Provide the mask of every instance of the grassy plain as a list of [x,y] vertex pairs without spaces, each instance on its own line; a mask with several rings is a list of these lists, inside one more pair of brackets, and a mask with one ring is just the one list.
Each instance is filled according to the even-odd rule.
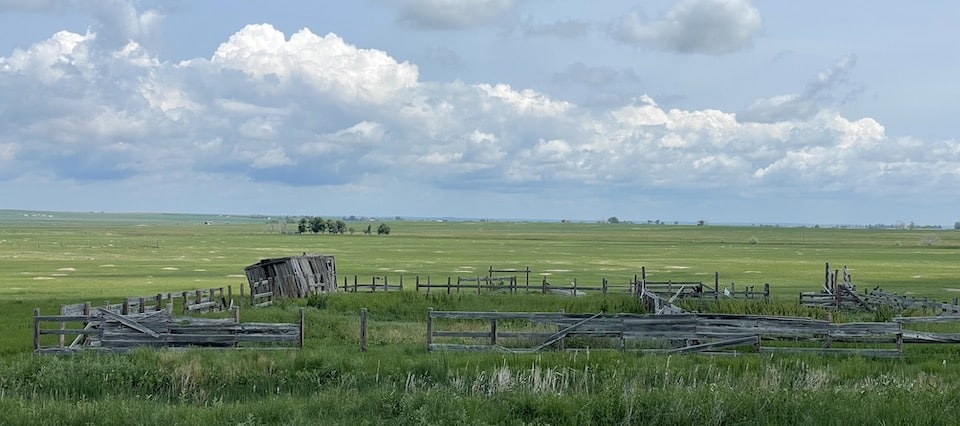
[[[723,284],[771,284],[775,308],[792,309],[800,291],[816,291],[823,281],[823,262],[849,266],[858,285],[945,299],[953,298],[960,286],[960,231],[931,231],[562,223],[436,222],[390,222],[391,236],[363,236],[367,221],[347,224],[358,231],[352,235],[283,235],[263,218],[185,215],[57,213],[41,216],[0,210],[0,410],[0,424],[384,424],[638,424],[744,423],[875,424],[881,419],[893,424],[936,424],[948,421],[960,404],[960,364],[953,348],[919,352],[894,361],[804,356],[675,357],[600,352],[523,355],[487,354],[428,354],[423,350],[424,308],[595,312],[603,305],[623,312],[638,308],[627,298],[481,295],[340,294],[318,299],[307,310],[307,348],[293,353],[138,351],[131,355],[36,357],[29,354],[32,308],[52,312],[61,304],[233,285],[236,294],[244,283],[243,267],[262,258],[313,252],[335,254],[339,276],[389,276],[392,283],[402,273],[407,284],[417,275],[445,281],[447,277],[484,275],[487,268],[532,268],[536,282],[546,273],[551,281],[596,285],[602,277],[624,283],[645,265],[650,280],[711,280],[716,270]],[[291,322],[303,300],[266,309],[243,309],[244,320]],[[356,349],[358,308],[370,308],[370,352],[360,355]]]

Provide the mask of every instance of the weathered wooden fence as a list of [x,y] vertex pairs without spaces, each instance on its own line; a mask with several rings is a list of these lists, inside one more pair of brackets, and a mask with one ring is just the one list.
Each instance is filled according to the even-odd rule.
[[[270,349],[275,348],[303,348],[304,322],[303,308],[299,312],[299,322],[292,324],[254,323],[239,323],[239,309],[234,311],[234,317],[226,319],[210,319],[190,317],[174,318],[166,309],[122,315],[105,308],[92,308],[86,303],[84,312],[55,315],[43,316],[37,307],[33,315],[33,353],[67,353],[85,350],[112,352],[125,352],[138,347],[155,347],[178,348],[193,347]],[[51,344],[47,336],[57,337]],[[72,338],[71,343],[66,343],[67,337]],[[53,323],[52,327],[44,326]]]
[[504,276],[496,277],[486,276],[466,277],[458,276],[455,281],[451,277],[447,277],[446,283],[440,282],[441,283],[432,282],[430,276],[426,276],[426,280],[422,280],[416,275],[415,286],[417,293],[423,288],[428,295],[432,289],[439,289],[447,294],[460,293],[462,291],[480,294],[482,290],[503,291],[514,293],[519,289],[517,276]]
[[[900,322],[839,324],[804,318],[717,314],[647,315],[629,314],[568,314],[560,312],[464,312],[436,311],[429,309],[427,313],[427,350],[495,350],[511,352],[536,352],[552,346],[569,349],[582,347],[677,353],[713,351],[723,348],[750,346],[754,352],[804,352],[857,354],[867,356],[900,356],[904,342],[923,343],[955,339],[960,342],[960,336],[930,333],[905,335]],[[450,329],[439,329],[443,325],[450,325]],[[843,343],[839,348],[834,343]]]
[[[581,295],[591,292],[598,292],[604,295],[615,293],[627,293],[639,296],[646,292],[653,293],[663,298],[711,300],[732,299],[770,301],[770,286],[766,283],[758,290],[755,285],[736,287],[735,282],[721,289],[719,281],[719,273],[714,273],[714,282],[712,288],[701,281],[654,281],[647,278],[646,268],[642,266],[640,274],[625,282],[613,282],[606,278],[601,278],[599,285],[582,284],[575,277],[567,283],[559,284],[556,277],[543,276],[538,284],[531,285],[530,280],[531,271],[529,267],[522,269],[496,269],[491,265],[487,276],[463,277],[447,277],[446,281],[433,281],[429,275],[424,281],[417,275],[415,288],[418,293],[422,289],[427,293],[438,290],[447,294],[470,292],[479,294],[484,290],[514,293],[518,291],[574,295]],[[524,281],[521,285],[518,275],[497,276],[504,273],[509,274],[522,273]],[[344,288],[348,288],[345,281]]]
[[124,297],[119,303],[112,303],[108,300],[99,306],[93,306],[90,302],[61,305],[60,315],[75,315],[88,314],[93,309],[101,309],[121,315],[152,312],[164,310],[172,314],[176,309],[185,314],[196,312],[223,311],[229,309],[233,303],[232,285],[225,288],[221,287],[180,292],[160,293],[149,296]]
[[369,283],[363,283],[359,282],[358,276],[354,275],[352,285],[348,282],[347,277],[344,277],[343,285],[341,288],[342,291],[357,293],[362,292],[373,293],[377,292],[396,291],[403,291],[403,277],[401,274],[396,284],[389,284],[389,276],[372,276]]
[[851,275],[845,265],[840,269],[832,270],[826,262],[824,284],[820,292],[800,292],[800,304],[805,306],[840,309],[860,309],[872,311],[881,306],[886,306],[896,309],[905,309],[912,308],[943,315],[960,315],[960,304],[955,297],[952,302],[943,302],[883,291],[879,286],[869,291],[865,290],[858,294]]

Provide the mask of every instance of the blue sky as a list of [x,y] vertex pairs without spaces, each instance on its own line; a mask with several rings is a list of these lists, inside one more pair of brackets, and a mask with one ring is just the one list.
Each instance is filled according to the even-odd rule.
[[960,217],[960,145],[957,121],[960,3],[800,2],[724,0],[627,1],[521,0],[361,0],[346,2],[290,1],[279,3],[222,1],[0,0],[0,208],[59,210],[511,218],[593,220],[611,217],[640,221],[860,224],[911,222],[952,226]]

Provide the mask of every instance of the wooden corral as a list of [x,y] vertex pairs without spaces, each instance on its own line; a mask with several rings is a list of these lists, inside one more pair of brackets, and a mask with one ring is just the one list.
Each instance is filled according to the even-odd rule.
[[248,280],[252,305],[263,305],[268,304],[277,298],[302,298],[311,294],[337,292],[337,281],[334,257],[329,255],[309,254],[298,256],[262,260],[245,268],[245,273]]
[[[126,352],[138,347],[173,348],[199,347],[216,348],[253,348],[262,349],[285,348],[303,348],[303,308],[299,313],[299,322],[291,324],[239,323],[239,310],[234,310],[234,317],[225,319],[209,319],[189,317],[173,318],[167,309],[122,315],[103,308],[90,308],[87,303],[85,311],[68,315],[42,316],[38,308],[34,310],[33,323],[33,353],[68,353],[86,350],[105,352]],[[48,335],[59,336],[53,345],[43,338]],[[50,323],[57,325],[48,329],[42,325]],[[71,343],[67,344],[65,337],[71,337]]]

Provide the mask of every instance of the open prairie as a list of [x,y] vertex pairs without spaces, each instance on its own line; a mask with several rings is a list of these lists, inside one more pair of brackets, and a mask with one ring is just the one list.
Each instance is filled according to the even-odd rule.
[[[235,299],[244,284],[243,267],[262,259],[314,252],[335,255],[340,280],[358,275],[361,283],[379,275],[412,284],[415,276],[445,281],[447,277],[486,275],[487,268],[531,268],[532,280],[597,285],[602,278],[623,284],[645,267],[649,279],[711,282],[718,271],[721,285],[770,285],[775,305],[795,306],[799,291],[817,291],[823,283],[824,262],[848,266],[857,285],[947,300],[960,293],[960,231],[695,226],[634,224],[387,221],[393,231],[387,236],[363,235],[369,222],[348,223],[356,232],[342,235],[280,234],[280,225],[265,218],[188,215],[53,213],[42,216],[0,210],[0,407],[0,424],[79,424],[96,423],[187,424],[379,424],[390,421],[402,424],[464,424],[815,423],[872,424],[880,415],[895,423],[940,423],[960,404],[960,371],[954,348],[923,350],[895,360],[750,354],[734,357],[644,355],[599,351],[523,355],[494,353],[427,353],[424,348],[424,307],[470,310],[595,312],[599,305],[632,308],[628,296],[569,297],[553,295],[416,295],[410,285],[403,293],[339,294],[314,299],[306,309],[307,325],[305,349],[291,352],[137,351],[128,355],[85,355],[70,357],[38,357],[30,354],[32,309],[55,312],[57,305],[210,287],[233,286]],[[291,321],[304,299],[255,310],[239,301],[245,320]],[[362,306],[370,311],[370,352],[357,351],[357,313]]]

